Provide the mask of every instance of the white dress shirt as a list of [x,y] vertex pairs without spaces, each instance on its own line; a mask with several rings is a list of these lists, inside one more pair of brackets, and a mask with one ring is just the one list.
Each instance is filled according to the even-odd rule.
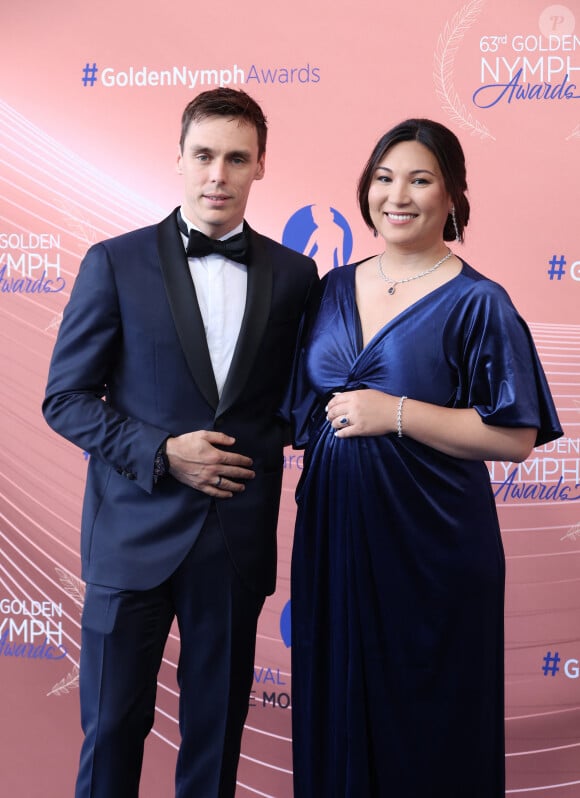
[[[188,262],[204,325],[208,347],[219,395],[220,397],[230,368],[235,347],[238,339],[246,303],[247,283],[247,266],[236,262],[217,254],[213,253],[203,257],[189,257]],[[220,239],[225,240],[242,231],[243,223]],[[189,221],[181,208],[181,214],[187,225],[188,233],[191,228],[199,229]],[[188,238],[182,234],[185,248]]]

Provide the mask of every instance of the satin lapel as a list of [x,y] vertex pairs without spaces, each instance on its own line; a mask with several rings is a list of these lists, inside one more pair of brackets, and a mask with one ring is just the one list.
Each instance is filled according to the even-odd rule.
[[164,283],[172,315],[185,357],[192,375],[200,391],[211,406],[217,407],[219,399],[201,314],[183,245],[181,236],[178,230],[174,212],[158,225],[158,247]]
[[226,381],[218,407],[217,414],[222,414],[232,405],[246,384],[251,369],[254,363],[258,349],[264,335],[271,307],[272,291],[272,268],[258,235],[248,228],[251,242],[251,262],[248,266],[247,275],[247,294],[245,310],[238,339]]

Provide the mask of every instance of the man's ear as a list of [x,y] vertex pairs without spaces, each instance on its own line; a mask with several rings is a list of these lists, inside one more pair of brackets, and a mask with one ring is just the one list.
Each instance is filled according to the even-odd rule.
[[258,161],[256,173],[254,180],[260,180],[264,177],[265,173],[265,154],[264,152]]

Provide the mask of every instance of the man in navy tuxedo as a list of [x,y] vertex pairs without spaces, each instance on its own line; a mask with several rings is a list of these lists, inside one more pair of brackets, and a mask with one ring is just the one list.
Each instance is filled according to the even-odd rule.
[[177,617],[181,640],[178,671],[181,744],[177,761],[175,794],[179,798],[230,798],[234,796],[241,739],[252,684],[257,619],[265,598],[275,587],[276,531],[287,430],[276,414],[288,382],[299,321],[308,296],[318,279],[314,262],[253,231],[243,219],[252,182],[264,177],[267,124],[260,107],[244,91],[222,88],[202,93],[184,109],[177,165],[184,179],[183,204],[160,223],[96,244],[85,255],[62,321],[51,363],[43,412],[50,427],[90,453],[81,531],[82,575],[87,584],[83,613],[80,676],[81,717],[84,734],[75,798],[138,798],[144,741],[153,724],[157,676],[170,626]]

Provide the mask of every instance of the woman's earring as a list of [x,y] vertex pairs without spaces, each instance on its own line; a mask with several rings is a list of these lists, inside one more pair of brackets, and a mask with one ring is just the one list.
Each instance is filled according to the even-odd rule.
[[452,221],[455,233],[455,239],[457,243],[461,243],[461,238],[458,227],[457,223],[455,207],[453,205],[450,212],[452,217]]
[[373,235],[376,239],[378,236],[378,232],[375,228],[373,231]]

